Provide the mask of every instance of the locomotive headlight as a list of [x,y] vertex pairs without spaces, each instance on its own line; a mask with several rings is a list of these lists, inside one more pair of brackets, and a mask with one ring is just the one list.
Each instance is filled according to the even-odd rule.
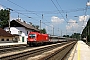
[[36,39],[33,40],[36,41]]

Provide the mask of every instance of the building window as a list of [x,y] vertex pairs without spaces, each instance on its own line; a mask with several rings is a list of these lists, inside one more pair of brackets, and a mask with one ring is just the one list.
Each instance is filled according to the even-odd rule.
[[28,35],[28,30],[27,33]]
[[4,41],[4,39],[1,39],[1,41]]
[[[9,31],[7,31],[8,33],[9,33]],[[11,32],[10,30],[10,34]]]
[[8,41],[9,41],[9,39],[5,40]]
[[18,34],[22,34],[22,31],[18,31]]

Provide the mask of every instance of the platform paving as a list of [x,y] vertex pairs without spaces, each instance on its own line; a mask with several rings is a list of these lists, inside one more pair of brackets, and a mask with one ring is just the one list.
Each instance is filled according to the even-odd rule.
[[26,44],[27,43],[0,43],[0,46],[3,46],[14,45]]
[[90,46],[88,46],[85,42],[81,41],[78,41],[76,47],[73,59],[71,60],[90,60]]

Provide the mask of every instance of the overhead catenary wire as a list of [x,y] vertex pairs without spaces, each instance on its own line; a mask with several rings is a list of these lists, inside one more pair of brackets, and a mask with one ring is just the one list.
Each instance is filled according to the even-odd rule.
[[[31,18],[34,19],[34,18],[31,17],[26,15],[23,13],[17,11],[13,9],[12,10],[17,13],[27,17],[27,18]],[[12,3],[24,9],[24,8],[12,2]],[[6,8],[10,8],[4,5],[0,4],[1,5]],[[8,0],[9,1],[11,2],[12,1]],[[26,11],[28,11],[27,9]],[[35,19],[35,20],[36,20],[37,19]]]
[[37,15],[39,18],[40,16],[35,13],[33,13],[32,12],[19,5],[9,0],[6,0],[13,4],[23,9],[28,12],[30,12],[33,14]]
[[64,17],[61,13],[59,9],[57,7],[53,1],[54,0],[51,0],[51,1],[58,11],[66,22],[67,23],[66,19]]
[[[40,17],[42,16],[40,16],[35,13],[33,13],[29,10],[28,10],[21,6],[9,0],[6,0],[13,4],[25,10],[26,11],[36,15],[36,16]],[[25,14],[25,13],[24,12],[24,14]],[[34,18],[33,17],[33,19],[34,19]],[[46,21],[47,21],[47,20],[46,19]]]
[[[56,1],[57,3],[63,13],[65,13],[62,9],[60,5],[57,0]],[[67,14],[66,12],[66,18],[68,22]]]
[[24,16],[28,18],[30,18],[37,21],[38,20],[34,18],[24,14],[13,9],[4,5],[0,3],[0,5],[4,6],[3,7],[12,9],[13,11]]
[[[88,7],[88,5],[85,6],[87,7],[85,7],[84,18],[82,25],[83,27],[84,25],[85,20]],[[88,3],[87,2],[89,2],[89,0],[88,0],[87,1],[86,4]]]
[[[12,9],[13,11],[24,16],[29,18],[29,16],[28,16],[24,14],[19,12]],[[48,26],[51,27],[53,26],[48,25],[43,22],[40,23],[44,23],[43,24]],[[10,7],[8,7],[4,5],[0,4],[1,5],[6,8],[8,8]],[[31,18],[37,21],[35,18],[30,17]],[[10,8],[10,9],[11,9],[12,8]]]
[[[82,9],[76,9],[71,11],[72,12],[82,11],[85,11],[85,7],[84,10]],[[16,9],[12,9],[19,13],[21,13],[23,16],[23,14],[26,15],[28,17],[26,14],[28,13],[24,14],[26,13],[24,13],[20,11],[15,10]],[[30,12],[32,15],[33,13],[36,14],[38,13],[31,11],[28,11],[24,10],[29,13]],[[60,13],[65,13],[64,9],[62,12],[61,10],[63,9],[60,10],[59,8],[58,11],[59,9],[58,13],[60,11]],[[47,26],[49,26],[49,25],[44,22],[40,22]],[[69,12],[69,11],[67,12],[68,14]],[[11,1],[12,1],[13,0],[11,0]],[[88,9],[88,8],[87,7],[87,9]],[[42,12],[41,11],[41,13],[42,13]],[[65,16],[64,17],[65,19]],[[35,20],[36,20],[36,19],[35,18]],[[50,27],[51,27],[52,26],[50,26]]]
[[[25,14],[33,14],[38,13],[43,14],[41,13],[48,14],[58,14],[58,11],[30,11],[22,10],[14,9],[14,10],[22,12]],[[79,8],[66,10],[61,10],[63,11],[59,10],[61,13],[71,13],[81,11],[85,11],[86,9],[86,7],[82,8]],[[90,9],[88,6],[87,9],[87,10]]]
[[[19,12],[12,9],[13,11],[17,13],[25,16],[29,18],[32,18],[24,14]],[[4,5],[0,4],[1,5],[6,8],[8,8],[10,7],[8,7]],[[12,8],[10,8],[10,9],[11,9]]]
[[[35,13],[33,13],[32,12],[19,5],[9,0],[6,0],[13,4],[23,9],[28,12],[30,12],[33,14],[37,15],[39,18],[40,16]],[[33,18],[31,19],[35,19],[35,20],[37,19]]]
[[[32,11],[30,11],[17,4],[9,0],[6,0],[13,4],[25,10],[26,11],[36,15],[39,17],[41,17],[35,13],[32,13]],[[57,9],[66,22],[68,22],[65,20],[68,20],[68,18],[65,19],[63,15],[62,15],[60,11],[57,7],[52,0],[51,0]],[[57,0],[56,0],[57,4],[58,4],[62,11],[62,13],[65,13],[62,9],[60,5]],[[66,16],[67,14],[69,12],[66,12]],[[75,10],[78,11],[78,10],[79,9]],[[27,12],[26,14],[28,14]],[[45,20],[44,18],[43,20]],[[83,10],[83,9],[82,8],[82,10]],[[84,8],[84,10],[85,10],[85,9]],[[75,11],[74,10],[74,12],[75,12]],[[24,12],[24,14],[25,14],[25,13]],[[46,19],[46,21],[47,21],[47,20]]]
[[[43,14],[41,13],[48,14],[58,14],[58,11],[32,11],[28,12],[27,10],[25,13],[25,10],[20,10],[14,9],[14,10],[22,12],[24,14]],[[73,9],[67,11],[63,10],[64,11],[60,13],[72,13],[81,11],[85,11],[86,10],[86,6],[85,8],[81,8]],[[87,9],[87,10],[90,9],[88,6]],[[14,13],[14,12],[13,11],[13,13]]]
[[63,13],[65,13],[62,9],[60,5],[57,0],[56,1],[57,3]]

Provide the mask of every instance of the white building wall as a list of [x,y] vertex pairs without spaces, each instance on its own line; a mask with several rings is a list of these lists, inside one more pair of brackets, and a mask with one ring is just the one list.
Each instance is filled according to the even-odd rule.
[[[13,41],[13,37],[4,37],[0,36],[0,43],[12,43]],[[4,41],[1,40],[4,39]],[[9,39],[9,41],[6,40]]]
[[[28,34],[31,30],[32,32],[32,30],[24,28],[25,27],[12,27],[10,28],[11,34],[18,34],[22,36],[28,36],[27,32],[28,30]],[[7,31],[8,31],[8,27],[7,27],[5,28],[3,29]],[[22,34],[19,34],[18,31],[22,31]]]
[[[22,41],[22,37],[24,37],[24,42],[22,43],[27,43],[28,34],[31,30],[32,31],[33,30],[27,29],[24,27],[10,27],[11,34],[18,34],[19,35],[21,36],[20,39],[19,43],[23,42]],[[4,27],[4,30],[9,31],[7,26],[5,29]],[[22,32],[20,35],[19,33],[19,31],[23,31]],[[28,33],[27,32],[28,30]]]

